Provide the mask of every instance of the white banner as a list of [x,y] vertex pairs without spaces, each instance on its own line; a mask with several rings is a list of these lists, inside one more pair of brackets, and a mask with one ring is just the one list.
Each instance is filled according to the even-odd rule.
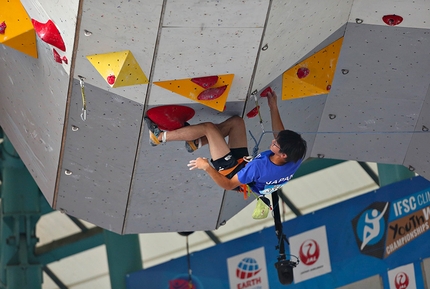
[[325,225],[317,228],[307,231],[289,238],[291,254],[297,256],[300,261],[299,265],[293,270],[294,276],[294,282],[297,283],[322,275],[331,272],[331,266],[326,231]]
[[414,266],[413,264],[409,264],[407,265],[401,266],[394,269],[388,271],[388,276],[390,289],[416,289],[416,282],[415,277]]
[[229,278],[230,289],[269,289],[265,256],[264,247],[259,248],[242,254],[231,257],[227,259],[228,274]]

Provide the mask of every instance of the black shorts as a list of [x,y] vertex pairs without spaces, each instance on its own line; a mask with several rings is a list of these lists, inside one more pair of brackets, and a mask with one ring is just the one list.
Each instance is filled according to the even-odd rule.
[[[242,157],[247,156],[249,155],[248,148],[244,147],[242,148],[232,148],[228,154],[223,157],[216,160],[211,160],[212,163],[215,169],[219,171],[226,170],[234,167],[238,164],[238,160],[244,158]],[[243,165],[239,165],[236,169],[227,175],[228,179],[234,176],[239,170],[243,168],[246,164],[244,161]]]

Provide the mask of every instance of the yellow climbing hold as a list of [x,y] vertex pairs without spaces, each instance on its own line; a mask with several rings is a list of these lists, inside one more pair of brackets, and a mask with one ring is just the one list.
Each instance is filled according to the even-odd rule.
[[102,54],[89,55],[87,58],[109,85],[114,88],[148,83],[148,79],[138,64],[131,51],[126,50],[124,51],[114,52]]
[[35,58],[38,57],[36,41],[36,35],[30,18],[19,0],[0,0],[0,23],[2,27],[0,35],[0,43]]

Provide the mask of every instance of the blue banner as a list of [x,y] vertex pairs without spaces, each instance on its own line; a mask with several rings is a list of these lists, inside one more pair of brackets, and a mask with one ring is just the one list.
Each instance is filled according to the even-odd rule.
[[[287,248],[287,252],[297,257],[301,261],[294,271],[294,281],[288,288],[337,288],[376,275],[380,275],[385,288],[390,288],[404,279],[416,286],[407,288],[424,288],[421,266],[421,260],[430,256],[429,236],[430,198],[430,182],[421,177],[416,177],[380,189],[283,223],[284,232],[291,243]],[[278,260],[278,240],[272,226],[256,233],[191,254],[192,284],[194,289],[211,289],[218,288],[247,289],[286,288],[279,282],[278,273],[274,265]],[[149,288],[154,289],[188,289],[187,258],[182,257],[154,267],[130,274],[127,278],[127,289]]]

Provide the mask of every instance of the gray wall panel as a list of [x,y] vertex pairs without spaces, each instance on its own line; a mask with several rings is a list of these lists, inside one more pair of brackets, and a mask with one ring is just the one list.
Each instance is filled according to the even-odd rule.
[[415,172],[423,176],[428,179],[430,179],[430,148],[429,150],[430,139],[430,88],[429,90],[419,115],[418,121],[415,129],[416,133],[413,135],[407,151],[406,157],[403,163],[406,167],[412,166],[415,170]]
[[[421,107],[427,91],[430,77],[430,53],[427,48],[430,44],[430,39],[426,36],[427,30],[406,28],[348,23],[341,53],[338,63],[333,84],[325,106],[318,135],[312,152],[312,156],[323,153],[330,158],[347,159],[402,164],[405,157],[407,148],[416,124]],[[350,72],[344,75],[341,69],[346,69]],[[330,114],[337,115],[334,119],[329,119]]]
[[38,42],[38,52],[39,58],[35,59],[3,45],[0,48],[0,124],[29,170],[35,181],[49,203],[53,203],[55,183],[58,166],[63,128],[68,82],[69,77],[61,65],[54,61],[52,55],[52,48],[43,42]]
[[[64,211],[68,214],[81,218],[104,228],[120,233],[122,230],[135,157],[143,110],[143,105],[85,83],[85,93],[87,101],[88,114],[85,122],[80,117],[82,105],[79,81],[75,80],[73,86],[67,132],[64,148],[64,152],[56,208]],[[73,175],[66,175],[64,170],[70,170]],[[72,131],[72,126],[79,127],[77,131]]]

